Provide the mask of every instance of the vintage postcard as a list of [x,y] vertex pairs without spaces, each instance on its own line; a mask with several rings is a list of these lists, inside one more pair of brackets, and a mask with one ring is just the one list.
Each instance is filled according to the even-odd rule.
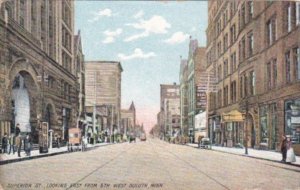
[[171,1],[167,0],[139,1],[57,0],[0,0],[0,189],[7,190],[198,190],[216,190],[220,189],[241,190],[247,189],[266,190],[300,190],[300,1],[248,0]]

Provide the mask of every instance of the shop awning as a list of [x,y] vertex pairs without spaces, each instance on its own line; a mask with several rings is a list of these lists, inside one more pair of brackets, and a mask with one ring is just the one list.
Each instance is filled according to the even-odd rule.
[[237,110],[232,110],[232,111],[225,113],[222,114],[222,122],[241,122],[245,121],[243,119],[243,114]]

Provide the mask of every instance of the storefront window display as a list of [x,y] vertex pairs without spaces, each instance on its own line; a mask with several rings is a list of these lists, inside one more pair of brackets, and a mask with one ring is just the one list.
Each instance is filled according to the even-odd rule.
[[271,104],[270,107],[271,120],[272,134],[272,149],[275,149],[279,143],[278,131],[277,118],[277,105],[275,104]]
[[287,135],[291,135],[291,139],[294,145],[295,144],[300,144],[300,97],[299,99],[293,100],[289,100],[285,102],[285,134]]
[[260,132],[261,138],[261,143],[266,143],[267,145],[269,141],[268,134],[268,121],[267,116],[268,108],[267,106],[263,106],[261,107],[260,108],[260,126],[261,132],[260,130],[261,134]]

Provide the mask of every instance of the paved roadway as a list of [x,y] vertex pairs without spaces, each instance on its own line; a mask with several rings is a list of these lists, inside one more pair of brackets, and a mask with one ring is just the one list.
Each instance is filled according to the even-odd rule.
[[187,146],[170,144],[155,139],[144,142],[116,144],[95,149],[83,153],[79,152],[32,160],[9,164],[0,166],[0,183],[3,189],[72,189],[164,189],[177,190],[230,189],[300,189],[300,168],[283,164],[239,156],[208,150],[201,150]]

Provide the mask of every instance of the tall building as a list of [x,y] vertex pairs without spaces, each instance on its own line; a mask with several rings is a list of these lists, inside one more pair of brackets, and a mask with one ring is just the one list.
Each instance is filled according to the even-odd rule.
[[162,129],[160,130],[163,132],[163,136],[166,138],[167,137],[171,137],[175,135],[179,135],[180,131],[180,102],[179,87],[180,86],[175,83],[173,85],[165,84],[161,84],[160,87],[160,93],[161,91],[160,98],[160,111],[159,118]]
[[77,92],[78,96],[78,100],[77,98],[78,104],[77,110],[78,122],[78,127],[82,128],[83,123],[85,119],[85,76],[85,72],[84,55],[83,55],[81,39],[80,31],[78,31],[78,34],[74,36],[74,61],[77,79],[77,88],[75,88],[79,91]]
[[213,131],[214,143],[229,146],[238,146],[244,144],[250,147],[274,150],[280,150],[281,135],[290,135],[296,154],[300,154],[300,49],[300,2],[292,1],[208,1],[209,18],[207,32],[207,70],[215,70],[218,80],[218,92],[209,95],[209,118],[208,123]]
[[122,109],[121,112],[121,133],[126,134],[131,132],[134,131],[136,124],[136,111],[135,106],[133,101],[128,109]]
[[201,108],[201,106],[197,101],[198,99],[197,94],[197,88],[200,83],[200,80],[201,72],[205,72],[205,66],[207,66],[203,63],[206,63],[205,48],[201,47],[198,47],[198,42],[197,40],[190,37],[189,50],[187,68],[187,73],[188,77],[187,82],[187,99],[188,107],[187,105],[188,111],[188,130],[189,130],[188,134],[189,136],[191,141],[195,141],[195,117],[199,112]]
[[180,118],[181,134],[184,136],[188,136],[188,108],[187,90],[188,86],[187,82],[188,82],[187,64],[187,60],[183,60],[185,59],[181,60],[180,69],[180,73],[179,77],[180,81]]
[[39,1],[31,0],[13,0],[9,1],[1,1],[0,18],[0,125],[1,137],[4,132],[14,132],[16,123],[20,124],[21,133],[30,132],[37,143],[38,131],[39,122],[48,122],[49,128],[53,130],[53,133],[61,136],[63,140],[68,140],[68,128],[76,126],[77,118],[77,80],[74,59],[74,1],[64,0],[59,1],[43,0]]
[[[117,131],[120,132],[121,116],[121,74],[123,70],[120,62],[110,61],[86,61],[85,64],[85,71],[86,81],[85,79],[86,109],[87,113],[92,115],[93,119],[93,133],[99,132],[101,130],[107,130],[109,133]],[[99,120],[103,119],[105,116],[107,121],[107,126],[110,129],[105,129],[105,127],[101,126],[101,122]],[[100,122],[97,125],[97,121]],[[101,114],[104,112],[106,114]]]

